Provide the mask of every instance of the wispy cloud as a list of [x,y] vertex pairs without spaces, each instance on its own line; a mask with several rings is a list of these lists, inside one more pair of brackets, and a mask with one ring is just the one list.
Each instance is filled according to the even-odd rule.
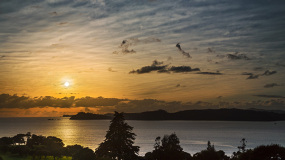
[[271,83],[269,84],[264,85],[264,88],[272,88],[276,86],[281,86],[276,83]]
[[285,98],[285,96],[277,95],[254,95],[254,96],[266,98],[283,98],[281,99]]
[[225,56],[229,59],[234,60],[244,59],[245,60],[250,60],[250,58],[248,58],[246,54],[241,54],[237,52],[233,53],[235,54],[228,54]]
[[129,47],[134,46],[138,44],[145,44],[155,42],[161,42],[161,40],[157,38],[147,38],[143,39],[135,38],[131,38],[127,40],[123,40],[120,46],[118,47],[122,50],[118,51],[114,51],[113,54],[120,54],[118,53],[127,54],[131,54],[136,53],[136,51],[132,49],[129,49]]

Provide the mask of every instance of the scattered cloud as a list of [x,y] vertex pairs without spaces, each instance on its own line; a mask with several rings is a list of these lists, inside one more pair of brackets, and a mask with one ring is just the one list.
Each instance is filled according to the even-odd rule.
[[207,48],[207,53],[215,53],[215,50],[212,48]]
[[285,96],[275,95],[254,95],[254,96],[268,98],[283,98],[281,99],[285,98]]
[[234,60],[244,59],[245,60],[250,60],[250,58],[248,58],[246,54],[239,54],[239,52],[235,52],[234,54],[228,54],[225,56],[229,59]]
[[118,71],[113,70],[110,66],[108,69],[109,72],[116,72]]
[[276,67],[277,66],[285,67],[285,64],[280,63],[276,63]]
[[249,79],[258,79],[259,77],[259,75],[252,75],[254,74],[250,75],[250,76],[246,78]]
[[184,85],[178,84],[175,86],[176,88],[181,87],[187,87]]
[[193,68],[193,69],[189,66],[175,66],[167,67],[170,65],[162,65],[163,63],[156,60],[154,60],[152,65],[150,66],[145,66],[139,69],[128,72],[131,74],[132,73],[142,74],[145,73],[149,73],[153,71],[157,71],[159,73],[171,73],[169,72],[178,73],[183,73],[187,72],[200,71],[200,69],[198,68]]
[[276,73],[277,73],[277,71],[273,71],[267,70],[261,75],[266,75],[267,76],[272,75]]
[[253,73],[245,72],[244,72],[240,75],[253,75]]
[[156,60],[154,60],[151,66],[145,66],[140,69],[135,70],[128,72],[131,73],[136,73],[138,74],[149,73],[153,71],[158,71],[165,70],[167,66],[168,65],[163,65],[162,66],[163,62],[159,62]]
[[189,53],[184,51],[181,47],[180,43],[177,43],[176,46],[182,55],[183,55],[188,58],[192,58]]
[[278,72],[276,71],[271,71],[267,70],[262,74],[255,74],[248,72],[244,72],[240,75],[248,75],[250,76],[246,79],[257,79],[261,76],[269,76],[274,74]]
[[64,25],[68,25],[70,23],[66,22],[61,22],[57,24],[63,26]]
[[147,38],[143,39],[135,38],[129,38],[131,39],[123,40],[119,47],[122,50],[116,51],[114,51],[113,54],[120,54],[118,53],[125,54],[132,54],[137,52],[129,47],[134,46],[140,44],[144,44],[156,42],[161,42],[161,40],[157,38]]
[[169,71],[176,73],[186,72],[199,71],[201,70],[199,68],[195,68],[193,69],[189,66],[173,66],[169,68]]
[[271,83],[269,84],[264,85],[264,88],[272,88],[276,86],[281,86],[276,83]]
[[210,75],[224,75],[222,73],[218,72],[197,72],[197,74],[201,74]]
[[254,67],[253,69],[256,71],[264,70],[263,69],[263,67]]
[[57,16],[59,14],[56,12],[55,12],[48,13],[52,16]]
[[173,59],[170,55],[167,59],[167,61],[173,61]]

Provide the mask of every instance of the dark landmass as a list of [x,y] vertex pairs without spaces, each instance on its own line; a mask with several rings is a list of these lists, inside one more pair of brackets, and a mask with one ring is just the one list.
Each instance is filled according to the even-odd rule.
[[[263,110],[255,110],[249,109],[251,110],[235,109],[206,109],[204,110],[189,110],[181,111],[173,113],[169,113],[166,111],[162,110],[142,112],[143,113],[125,113],[125,119],[128,120],[191,120],[220,121],[281,121],[285,120],[285,113],[277,113],[269,111]],[[104,115],[88,113],[81,112],[73,116],[69,119],[74,120],[88,120],[109,119],[114,118],[109,114]]]
[[99,120],[108,119],[112,119],[113,117],[105,115],[96,114],[88,113],[80,112],[76,115],[74,115],[70,117],[70,120]]
[[61,117],[71,117],[75,115],[73,115],[64,115]]

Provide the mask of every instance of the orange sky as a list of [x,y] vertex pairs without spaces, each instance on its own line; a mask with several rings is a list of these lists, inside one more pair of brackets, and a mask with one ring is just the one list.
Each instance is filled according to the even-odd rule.
[[[241,2],[206,2],[202,4],[198,1],[168,1],[162,4],[156,1],[126,2],[85,1],[81,6],[77,1],[57,3],[51,0],[37,2],[25,1],[16,4],[14,1],[0,2],[0,24],[0,94],[6,94],[30,97],[51,96],[59,98],[74,96],[78,98],[88,96],[136,100],[155,99],[167,102],[196,103],[200,101],[212,103],[207,107],[222,106],[216,103],[225,102],[234,106],[239,103],[244,104],[236,107],[245,107],[245,103],[264,104],[261,108],[270,104],[279,104],[274,109],[285,109],[283,101],[285,95],[284,84],[285,67],[284,62],[284,41],[275,35],[284,35],[285,31],[283,26],[284,14],[279,14],[285,10],[276,2],[268,2],[264,4],[245,5]],[[98,106],[88,107],[57,108],[51,107],[22,109],[5,107],[4,102],[0,102],[0,116],[49,116],[88,110],[98,112]],[[99,113],[104,113],[112,109],[101,109]],[[272,14],[274,19],[263,18]],[[158,109],[164,106],[159,105],[153,108]],[[134,107],[133,111],[143,111]],[[63,85],[68,82],[68,86]],[[248,19],[249,14],[252,18]],[[146,105],[145,110],[149,109]]]

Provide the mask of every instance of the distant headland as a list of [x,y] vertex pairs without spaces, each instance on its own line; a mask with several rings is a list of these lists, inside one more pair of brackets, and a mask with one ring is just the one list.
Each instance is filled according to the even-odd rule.
[[[248,109],[250,110],[236,109],[205,109],[203,110],[189,110],[181,111],[173,113],[169,113],[164,110],[150,111],[139,113],[125,113],[125,119],[128,120],[181,120],[212,121],[285,121],[285,113],[277,113],[272,111],[260,110]],[[112,114],[98,114],[79,112],[78,114],[70,117],[70,120],[96,120],[111,119],[113,118]]]

